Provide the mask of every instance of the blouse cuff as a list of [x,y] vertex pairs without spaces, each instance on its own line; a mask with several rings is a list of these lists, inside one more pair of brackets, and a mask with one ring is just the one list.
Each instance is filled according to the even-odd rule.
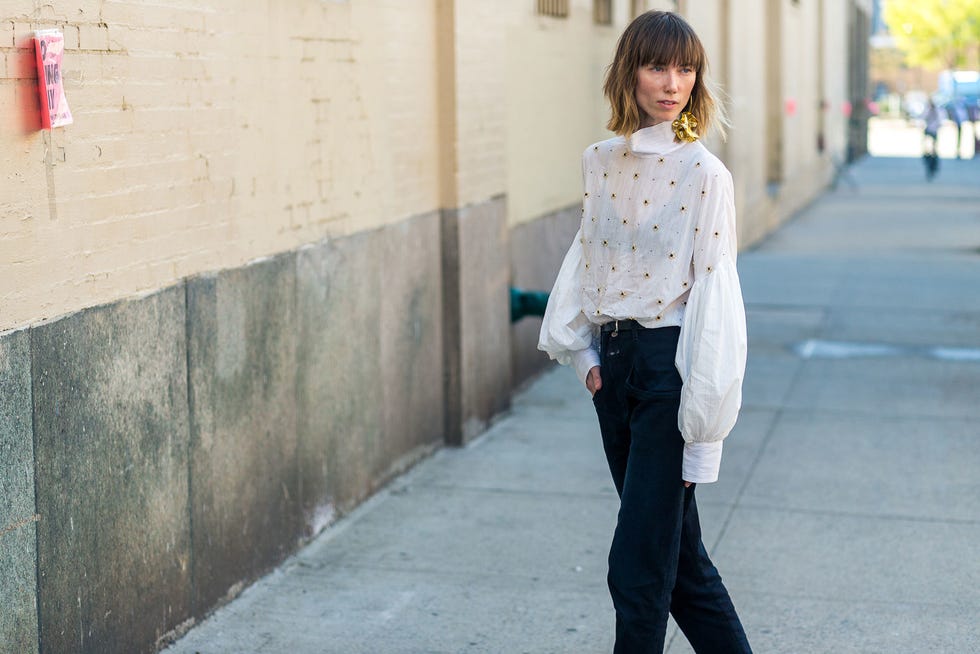
[[600,365],[598,353],[591,346],[582,350],[572,352],[572,362],[580,381],[584,384],[588,374],[592,367]]
[[685,444],[682,468],[682,480],[695,483],[712,483],[717,481],[719,472],[723,446],[723,440],[709,442],[689,442]]

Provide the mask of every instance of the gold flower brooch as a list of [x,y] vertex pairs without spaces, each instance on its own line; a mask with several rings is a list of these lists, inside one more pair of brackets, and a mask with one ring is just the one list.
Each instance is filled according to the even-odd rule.
[[699,135],[696,131],[699,125],[698,121],[694,115],[686,111],[681,113],[679,117],[672,122],[672,128],[678,140],[689,142],[693,142],[699,139]]

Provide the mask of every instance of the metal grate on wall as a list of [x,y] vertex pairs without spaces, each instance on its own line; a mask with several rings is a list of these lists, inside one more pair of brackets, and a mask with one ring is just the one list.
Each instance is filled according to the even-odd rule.
[[569,0],[537,0],[537,13],[541,15],[564,18],[568,16],[569,10]]
[[612,0],[594,0],[593,5],[593,19],[595,24],[604,25],[611,25],[613,21],[613,13]]

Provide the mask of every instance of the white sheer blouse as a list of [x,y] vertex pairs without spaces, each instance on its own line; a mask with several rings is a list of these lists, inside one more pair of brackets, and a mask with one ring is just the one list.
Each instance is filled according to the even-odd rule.
[[682,479],[698,483],[717,481],[723,440],[735,424],[740,406],[746,354],[745,316],[735,263],[737,250],[732,178],[725,166],[700,143],[676,143],[669,121],[637,131],[628,138],[617,137],[590,146],[583,155],[584,200],[582,225],[562,264],[544,316],[538,347],[563,364],[573,364],[581,381],[599,361],[594,343],[600,325],[611,320],[633,318],[648,327],[681,326],[676,362],[683,384],[678,422],[686,442]]

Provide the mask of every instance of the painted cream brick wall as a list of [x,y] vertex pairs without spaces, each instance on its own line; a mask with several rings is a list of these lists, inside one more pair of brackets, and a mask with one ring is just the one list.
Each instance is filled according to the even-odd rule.
[[598,26],[593,23],[591,1],[571,2],[570,15],[566,18],[535,16],[533,3],[510,2],[504,58],[507,72],[505,89],[507,124],[506,136],[507,192],[510,224],[519,224],[578,202],[581,198],[581,154],[589,144],[612,135],[604,129],[609,111],[601,93],[605,68],[612,59],[616,41],[626,23],[625,2],[616,3],[622,8],[612,26]]
[[848,15],[846,3],[840,0],[832,1],[824,0],[823,5],[824,34],[828,45],[823,49],[824,63],[824,73],[823,89],[826,105],[824,109],[824,130],[827,149],[840,165],[845,159],[847,121],[843,112],[843,105],[848,96],[847,77],[848,64],[847,57],[847,31]]
[[[438,208],[435,36],[435,0],[355,2],[308,0],[247,6],[228,0],[162,5],[131,1],[58,3],[57,8],[24,0],[0,1],[0,180],[0,330],[15,328],[122,297],[156,290],[190,274],[232,266],[320,239],[377,227]],[[35,29],[60,27],[66,35],[64,79],[75,124],[49,133],[38,130],[30,35]]]
[[456,2],[455,15],[455,82],[457,133],[456,168],[457,202],[458,206],[480,203],[505,192],[505,159],[504,136],[506,128],[505,68],[502,62],[506,46],[505,33],[506,8],[515,0],[506,3],[475,0],[461,0]]
[[[606,137],[607,106],[600,92],[604,71],[630,15],[631,3],[616,1],[613,26],[593,25],[591,0],[570,0],[570,16],[563,19],[537,16],[533,0],[303,0],[247,6],[232,0],[148,4],[134,0],[90,0],[44,5],[28,0],[0,1],[0,330],[20,327],[94,305],[155,290],[195,273],[230,267],[321,239],[367,230],[440,208],[470,205],[506,195],[509,224],[516,225],[578,203],[581,191],[579,156],[587,144]],[[818,47],[819,5],[785,0],[691,0],[679,5],[702,36],[712,58],[713,76],[725,84],[734,126],[727,144],[707,141],[734,172],[739,209],[768,212],[766,130],[767,10],[780,6],[782,96],[796,99],[797,115],[782,118],[783,174],[805,180],[822,161],[816,150],[821,95],[829,102],[822,118],[829,152],[842,153],[845,121],[840,111],[846,93],[846,0],[823,0],[824,46]],[[38,130],[31,32],[58,26],[66,35],[65,81],[76,124],[47,133]],[[741,214],[748,241],[761,235],[778,216]],[[671,8],[671,0],[648,0],[647,8]],[[822,51],[825,73],[821,84],[816,68]]]
[[[816,148],[817,120],[820,99],[817,78],[819,55],[819,47],[816,39],[819,21],[815,3],[800,3],[784,2],[782,26],[784,36],[782,57],[783,67],[783,147],[784,179],[792,179],[808,171],[818,157]],[[791,111],[790,103],[796,106]]]
[[739,0],[729,13],[730,21],[728,38],[732,52],[727,55],[727,61],[717,62],[715,66],[724,66],[726,71],[725,90],[729,98],[729,114],[733,126],[729,131],[726,147],[726,163],[732,171],[735,185],[740,241],[745,242],[759,236],[759,223],[765,223],[765,215],[751,215],[747,211],[756,211],[767,202],[766,190],[767,162],[764,136],[768,127],[766,123],[766,81],[764,72],[767,53],[766,36],[765,0]]

